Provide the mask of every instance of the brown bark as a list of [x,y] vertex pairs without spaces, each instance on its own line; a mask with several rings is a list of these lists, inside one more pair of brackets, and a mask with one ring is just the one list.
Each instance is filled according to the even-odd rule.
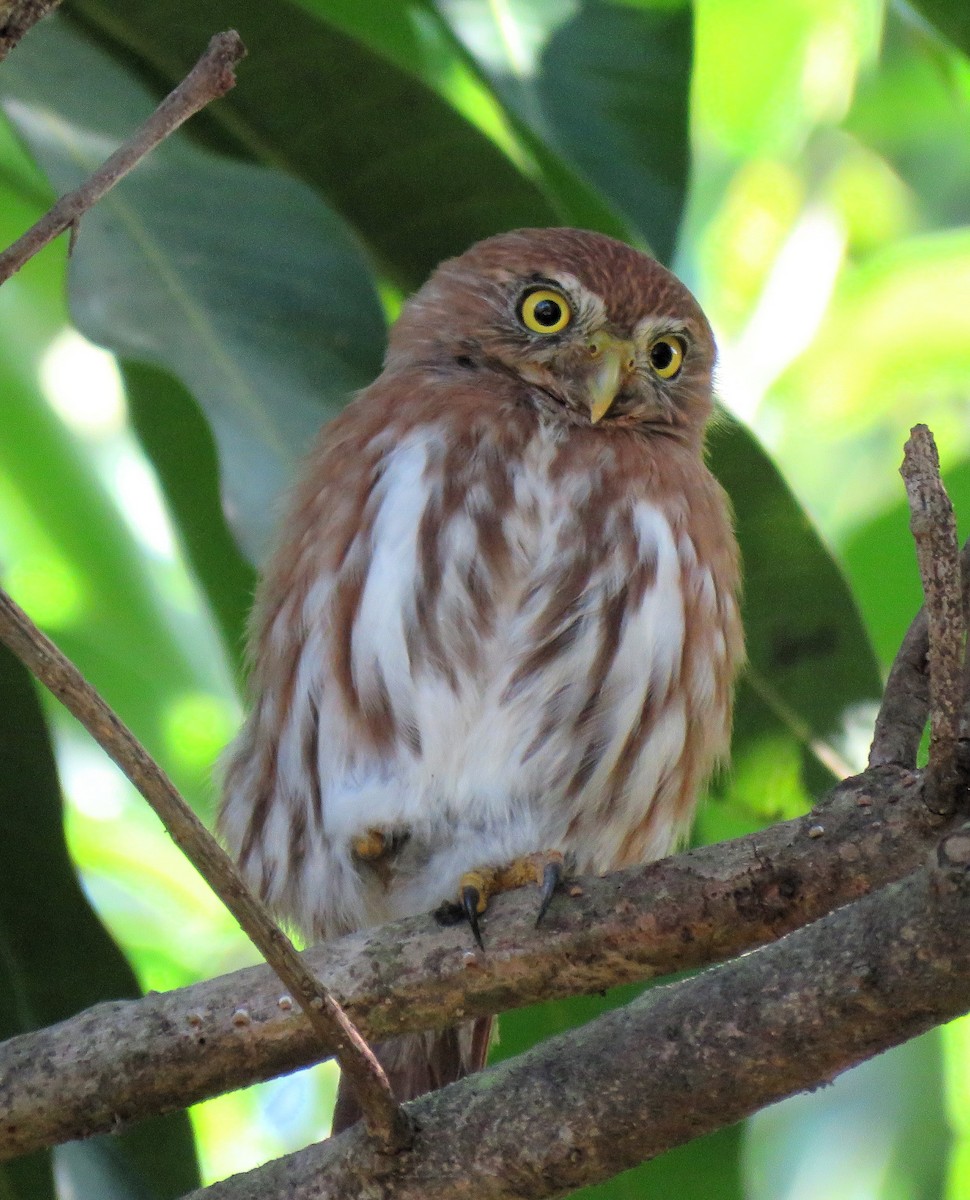
[[4,59],[30,29],[34,25],[60,4],[61,0],[0,0],[0,62]]
[[[717,962],[772,940],[916,869],[947,827],[922,804],[919,775],[885,767],[847,781],[809,815],[743,838],[607,877],[581,881],[582,896],[558,896],[540,929],[533,929],[534,896],[526,891],[495,898],[485,923],[486,953],[476,950],[465,927],[443,929],[426,916],[338,940],[308,952],[305,958],[369,1040],[475,1016]],[[98,1006],[59,1025],[18,1037],[0,1047],[0,1158],[101,1131],[303,1066],[320,1056],[320,1045],[297,1010],[267,967],[256,967],[167,994]]]
[[606,1178],[698,1136],[731,1123],[788,1094],[828,1082],[841,1071],[970,1008],[970,941],[964,935],[970,915],[970,836],[964,830],[945,840],[937,857],[905,879],[840,910],[762,950],[678,984],[653,990],[637,1001],[501,1065],[406,1106],[417,1133],[413,1149],[389,1161],[371,1153],[357,1129],[196,1193],[189,1200],[264,1200],[272,1195],[294,1200],[527,1200],[556,1196]]

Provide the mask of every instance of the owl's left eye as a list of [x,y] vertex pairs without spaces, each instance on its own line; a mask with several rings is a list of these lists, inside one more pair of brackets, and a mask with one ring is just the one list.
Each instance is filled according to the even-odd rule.
[[552,289],[537,289],[527,293],[519,304],[519,318],[529,331],[542,334],[556,334],[567,326],[572,318],[572,312],[568,302],[562,294]]
[[663,379],[673,379],[679,372],[684,360],[684,344],[679,338],[672,336],[664,336],[655,340],[650,347],[649,354],[650,363],[657,375]]

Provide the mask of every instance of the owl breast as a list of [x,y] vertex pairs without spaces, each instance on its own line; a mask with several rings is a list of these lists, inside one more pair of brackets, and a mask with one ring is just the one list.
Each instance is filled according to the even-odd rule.
[[[455,895],[463,872],[540,850],[559,849],[574,856],[578,871],[601,872],[668,852],[689,821],[698,789],[729,740],[730,685],[741,650],[734,545],[719,489],[695,454],[655,447],[634,434],[563,438],[561,427],[531,420],[501,446],[471,421],[461,432],[431,420],[392,437],[378,431],[361,451],[373,464],[368,491],[341,539],[331,529],[347,501],[332,484],[322,486],[290,531],[285,588],[265,601],[258,702],[229,759],[223,828],[245,869],[271,902],[318,935],[428,910]],[[376,867],[354,860],[351,843],[373,827],[396,835],[394,854]]]

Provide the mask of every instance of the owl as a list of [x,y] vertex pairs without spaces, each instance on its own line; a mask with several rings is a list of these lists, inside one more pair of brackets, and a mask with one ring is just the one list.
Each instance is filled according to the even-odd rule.
[[[491,894],[534,880],[538,910],[547,906],[566,862],[577,873],[603,873],[663,856],[688,829],[699,788],[729,746],[733,679],[743,655],[738,603],[738,557],[727,498],[704,464],[702,437],[712,411],[713,338],[708,322],[690,292],[658,262],[606,236],[573,229],[526,229],[489,238],[442,265],[405,305],[392,331],[382,374],[324,429],[289,498],[276,551],[259,587],[252,628],[252,709],[225,762],[220,828],[248,880],[271,907],[315,940],[448,905],[466,914],[476,938]],[[388,1041],[377,1050],[397,1094],[404,1100],[480,1067],[488,1048],[488,1021]],[[356,1119],[354,1100],[342,1091],[334,1128]]]

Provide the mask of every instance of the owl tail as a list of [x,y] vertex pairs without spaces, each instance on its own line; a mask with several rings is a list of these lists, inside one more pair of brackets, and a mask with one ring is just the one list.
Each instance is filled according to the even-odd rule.
[[[436,1031],[403,1035],[375,1045],[373,1049],[387,1076],[395,1096],[401,1101],[407,1101],[461,1079],[484,1066],[490,1044],[493,1021],[493,1017],[484,1017]],[[356,1123],[362,1114],[352,1088],[341,1075],[333,1117],[332,1134],[336,1134]]]

